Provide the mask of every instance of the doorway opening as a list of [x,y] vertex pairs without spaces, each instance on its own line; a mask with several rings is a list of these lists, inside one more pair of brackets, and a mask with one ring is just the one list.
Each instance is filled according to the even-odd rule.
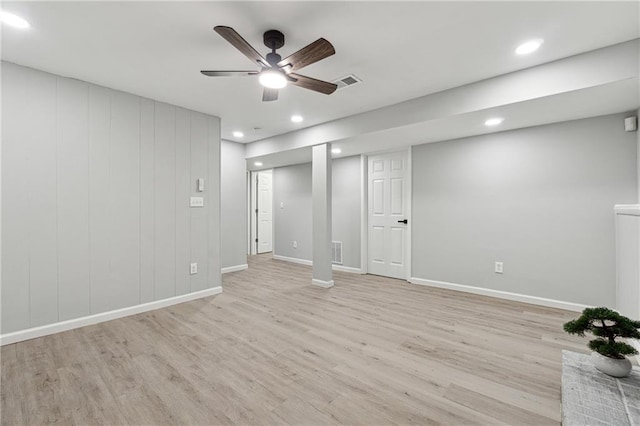
[[250,244],[250,255],[273,252],[273,170],[251,172],[250,198],[251,196],[250,213],[251,221]]
[[363,270],[367,273],[408,280],[410,276],[411,243],[410,239],[411,231],[411,153],[410,149],[405,151],[369,155],[366,163],[366,172],[362,174],[366,184],[366,194],[366,203],[363,199],[363,211],[366,205],[366,214],[363,214],[363,221],[366,220],[366,232],[363,236],[362,252],[366,257],[366,264],[363,258]]

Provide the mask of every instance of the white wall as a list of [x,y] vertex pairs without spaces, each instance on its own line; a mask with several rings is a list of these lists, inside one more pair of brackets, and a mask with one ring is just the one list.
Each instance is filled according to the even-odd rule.
[[[273,169],[273,219],[274,223],[273,244],[273,251],[274,255],[311,261],[312,257],[312,185],[311,163],[307,163]],[[293,247],[293,241],[297,241],[297,248]]]
[[332,203],[333,207],[332,216],[332,227],[333,241],[343,241],[343,265],[355,268],[361,268],[361,212],[360,208],[361,202],[361,187],[362,175],[359,155],[333,160],[332,165]]
[[[623,119],[626,114],[612,115],[418,146],[413,147],[413,277],[485,288],[589,305],[613,305],[615,301],[615,243],[613,205],[637,202],[637,135],[624,132]],[[494,274],[494,261],[504,261],[504,274]]]
[[244,144],[223,140],[221,148],[221,242],[221,260],[223,268],[237,267],[247,264],[247,200],[246,163],[244,153]]
[[[172,297],[220,285],[219,211],[220,155],[220,119],[118,91],[2,62],[2,334]],[[205,208],[189,209],[189,195],[205,195]],[[195,181],[201,177],[209,182],[205,194],[195,194]],[[190,262],[198,262],[199,274],[189,275]]]
[[[275,168],[273,182],[274,204],[274,255],[312,261],[312,215],[311,163]],[[360,190],[361,182],[360,157],[355,156],[332,160],[332,240],[343,242],[343,265],[360,269]],[[298,248],[293,248],[293,241],[297,242]],[[284,208],[279,207],[284,202]]]

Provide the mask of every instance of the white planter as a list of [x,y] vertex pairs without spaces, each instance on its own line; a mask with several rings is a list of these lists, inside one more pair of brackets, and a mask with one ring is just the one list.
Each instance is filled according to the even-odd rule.
[[632,365],[629,359],[626,358],[622,359],[615,359],[604,356],[595,351],[591,353],[591,358],[594,365],[598,370],[612,377],[625,377],[629,375],[632,369]]

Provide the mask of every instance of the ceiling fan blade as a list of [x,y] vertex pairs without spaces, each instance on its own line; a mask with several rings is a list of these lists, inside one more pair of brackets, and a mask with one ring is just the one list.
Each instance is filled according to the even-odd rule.
[[[332,44],[324,38],[321,38],[301,49],[284,59],[278,62],[278,67],[286,69],[287,72],[297,70],[321,60],[334,54],[335,54],[335,50]],[[290,68],[286,68],[284,67],[290,66]]]
[[265,102],[272,101],[274,101],[278,99],[278,89],[273,89],[264,87],[263,96],[262,100]]
[[212,71],[204,70],[200,72],[204,75],[212,77],[223,76],[241,76],[256,75],[259,73],[256,71]]
[[291,84],[307,89],[326,94],[332,94],[337,89],[337,85],[335,84],[301,75],[293,73],[288,74],[297,81],[292,81]]
[[221,26],[215,26],[214,30],[237,49],[253,62],[265,67],[269,67],[270,66],[266,59],[261,55],[244,39],[231,27]]

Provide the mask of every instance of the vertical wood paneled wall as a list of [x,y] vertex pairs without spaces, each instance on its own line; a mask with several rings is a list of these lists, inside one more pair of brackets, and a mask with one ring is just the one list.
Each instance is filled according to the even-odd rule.
[[[214,117],[76,80],[68,79],[2,61],[2,334],[180,295],[220,285],[220,119]],[[205,208],[189,208],[189,196],[205,196]],[[205,193],[196,193],[196,178],[206,178]],[[189,275],[190,262],[198,262],[198,275]]]

